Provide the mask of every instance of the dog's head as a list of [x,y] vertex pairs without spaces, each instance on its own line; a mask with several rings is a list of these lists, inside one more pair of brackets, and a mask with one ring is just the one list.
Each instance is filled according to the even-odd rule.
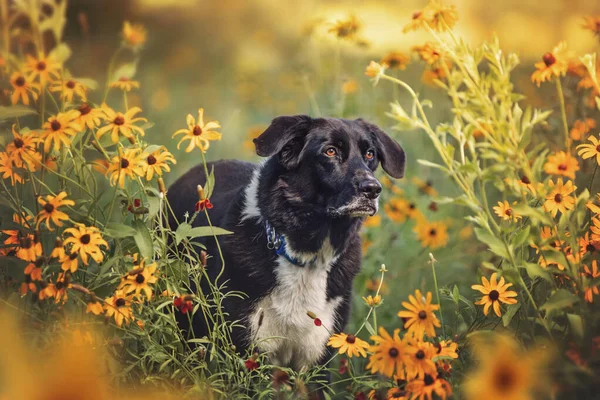
[[405,161],[405,154],[401,146],[376,126],[360,119],[352,120],[329,118],[315,118],[301,116],[283,116],[274,119],[271,124],[254,142],[257,154],[264,157],[275,156],[283,171],[279,178],[278,187],[283,188],[286,198],[289,202],[317,207],[332,218],[347,216],[355,217],[375,214],[378,209],[378,197],[382,188],[374,173],[380,163],[385,171],[394,178],[400,178],[404,175]]

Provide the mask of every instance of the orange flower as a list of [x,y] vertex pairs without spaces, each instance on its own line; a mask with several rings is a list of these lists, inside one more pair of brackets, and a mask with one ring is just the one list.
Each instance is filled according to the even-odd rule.
[[484,305],[484,315],[488,316],[489,308],[492,307],[497,316],[501,318],[500,302],[507,304],[517,304],[517,299],[513,298],[518,296],[516,292],[507,290],[513,283],[505,283],[504,277],[501,277],[499,283],[497,280],[497,273],[493,273],[489,281],[488,281],[486,277],[482,277],[482,281],[483,285],[472,285],[472,289],[479,291],[485,295],[475,304],[480,305]]
[[544,167],[544,171],[548,174],[565,176],[571,179],[575,179],[575,172],[580,169],[578,163],[577,159],[573,157],[569,154],[563,151],[548,156],[548,160]]
[[210,141],[215,140],[221,140],[221,134],[214,130],[221,128],[221,127],[218,121],[211,121],[205,124],[204,121],[204,109],[200,108],[198,111],[198,121],[190,114],[187,115],[186,120],[188,127],[187,129],[180,129],[173,134],[173,137],[181,134],[185,134],[178,143],[177,148],[179,149],[182,142],[189,139],[189,143],[185,150],[186,152],[190,152],[197,146],[202,152],[206,152],[210,146]]
[[65,229],[65,233],[72,235],[64,241],[64,245],[72,244],[71,253],[75,253],[79,252],[83,262],[88,266],[88,255],[98,263],[102,261],[104,257],[100,249],[100,245],[108,249],[108,244],[102,237],[98,229],[98,228],[92,226],[88,227],[82,224],[77,224],[76,227]]
[[556,184],[551,180],[549,181],[549,185],[552,190],[546,197],[546,201],[544,203],[544,209],[555,217],[559,211],[564,214],[568,210],[573,209],[575,204],[575,198],[570,195],[575,191],[577,187],[573,185],[572,181],[567,181],[564,185],[562,178],[557,180]]
[[132,24],[128,21],[125,21],[124,23],[122,32],[123,38],[126,44],[133,47],[138,47],[142,45],[146,42],[147,38],[147,32],[143,25],[137,24]]
[[600,16],[598,17],[584,17],[584,22],[582,26],[583,29],[585,29],[589,30],[595,34],[593,35],[600,36]]
[[7,153],[2,151],[0,154],[0,173],[2,174],[2,178],[6,179],[10,178],[12,187],[17,183],[23,183],[24,181],[23,176],[19,172],[14,169],[18,168],[16,166],[15,158]]
[[81,131],[82,127],[78,125],[75,121],[80,115],[79,111],[75,110],[71,110],[63,113],[59,113],[55,116],[48,118],[47,122],[43,125],[42,139],[44,139],[44,150],[47,154],[52,146],[52,142],[54,142],[53,151],[58,151],[63,145],[68,147],[71,143],[71,138]]
[[595,136],[591,135],[587,138],[592,144],[582,144],[577,146],[578,153],[583,159],[587,159],[595,157],[598,165],[600,165],[600,142]]
[[566,52],[567,47],[566,42],[562,41],[551,51],[544,54],[541,61],[535,64],[536,69],[530,78],[539,88],[540,83],[551,80],[554,77],[560,77],[565,75],[569,65],[568,62],[568,58]]
[[428,292],[425,298],[417,288],[414,295],[409,295],[409,302],[402,302],[402,306],[408,311],[399,311],[397,315],[405,320],[404,326],[418,341],[422,338],[424,334],[430,337],[435,337],[435,327],[441,327],[440,323],[433,311],[439,310],[439,305],[431,304],[432,298],[432,293]]
[[410,57],[406,56],[404,53],[396,51],[397,52],[391,52],[389,53],[381,59],[380,63],[388,66],[388,68],[392,69],[405,70],[410,61]]
[[59,72],[62,67],[60,63],[56,61],[51,57],[46,57],[43,53],[39,52],[38,59],[30,55],[26,55],[26,62],[24,72],[28,75],[30,79],[34,80],[38,79],[40,84],[44,86],[47,82],[51,82],[55,79],[57,79],[61,76]]
[[5,149],[6,153],[11,155],[16,167],[24,167],[24,163],[26,164],[25,168],[31,172],[35,172],[37,168],[41,163],[42,155],[36,151],[37,144],[40,142],[40,139],[30,132],[29,134],[22,134],[16,131],[16,125],[13,124],[12,128],[13,140],[6,145]]
[[38,198],[38,202],[42,207],[42,208],[37,216],[37,222],[36,227],[38,227],[41,222],[45,221],[47,227],[51,232],[53,229],[49,221],[51,221],[58,227],[63,226],[62,220],[67,220],[69,219],[68,215],[59,210],[59,207],[66,206],[71,206],[76,205],[74,201],[66,199],[67,193],[63,191],[56,196],[47,195],[45,199],[41,197]]
[[108,123],[107,125],[97,130],[97,134],[100,139],[106,132],[111,132],[111,139],[113,143],[119,143],[119,135],[122,135],[131,141],[135,142],[134,134],[136,133],[143,137],[145,134],[144,130],[140,127],[133,124],[140,121],[143,122],[147,122],[146,118],[139,117],[135,118],[135,115],[143,111],[138,107],[132,107],[126,113],[117,112],[103,103],[102,108],[105,115],[105,119]]
[[32,82],[21,73],[19,72],[14,72],[10,78],[10,82],[13,88],[13,92],[11,96],[11,103],[14,105],[18,103],[20,99],[26,106],[30,104],[29,95],[35,100],[39,99],[38,98],[40,89],[39,85]]
[[590,118],[586,118],[585,120],[576,120],[573,125],[572,129],[570,131],[570,137],[574,140],[582,140],[585,134],[586,134],[592,129],[596,127],[596,121]]
[[412,51],[418,54],[421,59],[430,65],[434,64],[441,59],[442,55],[442,51],[436,47],[431,43],[428,42],[420,46],[418,45],[411,48]]
[[594,295],[599,295],[599,290],[597,285],[593,285],[590,281],[600,277],[600,273],[598,270],[597,260],[592,260],[592,266],[591,270],[587,265],[584,265],[584,272],[582,275],[590,280],[585,287],[585,292],[584,297],[587,302],[592,303]]
[[[510,220],[514,222],[523,217],[514,212],[507,200],[502,202],[498,202],[498,206],[493,207],[494,212],[503,220]],[[514,205],[517,203],[515,202],[512,204]]]

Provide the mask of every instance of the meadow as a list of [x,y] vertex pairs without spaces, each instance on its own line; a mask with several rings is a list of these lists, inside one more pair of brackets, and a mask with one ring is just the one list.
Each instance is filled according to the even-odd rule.
[[[563,39],[522,61],[523,55],[505,50],[499,35],[472,42],[460,34],[461,9],[449,1],[424,3],[408,19],[395,21],[403,35],[422,35],[406,51],[392,50],[372,58],[361,16],[348,13],[330,20],[314,19],[281,55],[300,60],[286,75],[272,74],[282,64],[269,51],[282,46],[279,36],[260,29],[262,72],[250,60],[234,79],[225,64],[233,58],[220,45],[193,47],[184,33],[171,58],[144,54],[153,37],[153,23],[122,19],[102,25],[112,33],[94,36],[95,20],[82,4],[47,0],[0,0],[0,340],[0,399],[314,398],[317,388],[325,398],[366,399],[593,399],[600,388],[600,312],[599,308],[600,193],[596,175],[600,160],[600,66],[593,51],[578,53]],[[165,195],[171,182],[192,166],[221,158],[257,159],[252,142],[276,115],[304,114],[373,120],[403,145],[409,158],[406,177],[396,181],[377,171],[383,186],[379,214],[365,219],[362,231],[363,264],[355,283],[351,324],[327,342],[338,353],[325,366],[295,370],[269,364],[269,355],[253,351],[240,355],[230,341],[232,325],[220,306],[226,297],[245,294],[226,292],[227,282],[210,280],[207,294],[190,289],[207,278],[207,258],[221,255],[196,251],[198,238],[230,234],[217,226],[190,227],[200,213],[210,217],[212,192],[219,184],[213,175],[190,202],[188,218],[173,230],[166,219],[173,212]],[[211,325],[210,335],[196,338],[181,330],[176,318],[203,315]],[[584,14],[575,27],[598,46],[600,17]],[[194,72],[197,64],[205,82],[187,86],[182,71]],[[313,310],[306,310],[306,322],[327,330]],[[226,111],[215,108],[230,96],[239,105]],[[236,78],[234,93],[217,89]],[[322,379],[322,368],[330,371],[331,381]],[[222,45],[239,37],[232,31]],[[328,43],[325,51],[314,46],[317,42]]]

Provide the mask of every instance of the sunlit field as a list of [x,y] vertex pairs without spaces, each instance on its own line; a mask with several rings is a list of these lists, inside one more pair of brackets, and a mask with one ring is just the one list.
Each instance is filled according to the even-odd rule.
[[[317,2],[154,0],[116,1],[0,0],[0,399],[234,399],[259,398],[528,400],[600,398],[600,181],[600,68],[596,54],[600,40],[600,6],[592,4],[530,2],[436,1]],[[222,158],[259,162],[253,141],[280,115],[362,119],[376,124],[403,146],[407,157],[405,177],[393,180],[380,167],[375,174],[383,186],[377,215],[365,217],[361,229],[362,265],[354,282],[350,323],[339,332],[313,309],[301,312],[306,325],[326,332],[333,356],[324,364],[295,369],[276,364],[258,342],[241,352],[233,343],[231,331],[243,322],[230,320],[223,305],[232,296],[244,298],[246,293],[228,291],[228,282],[209,272],[211,258],[223,260],[223,253],[201,250],[198,240],[233,234],[217,225],[192,226],[197,217],[210,221],[211,212],[230,205],[211,200],[220,183],[206,163]],[[195,165],[203,165],[209,179],[188,202],[189,211],[175,228],[168,223],[174,212],[167,198],[170,184]],[[205,318],[209,333],[200,337],[181,327],[182,319]]]

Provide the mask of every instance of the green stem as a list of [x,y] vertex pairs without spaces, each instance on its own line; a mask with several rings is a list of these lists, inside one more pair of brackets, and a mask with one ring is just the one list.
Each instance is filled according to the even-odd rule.
[[567,149],[567,151],[570,155],[571,147],[571,139],[570,141],[568,126],[566,110],[562,86],[560,78],[557,77],[555,80],[561,111],[561,115],[563,126],[565,138],[565,146]]
[[437,260],[433,257],[432,253],[430,253],[430,262],[432,267],[432,271],[437,301],[439,306],[440,314],[440,320],[442,328],[442,333],[444,338],[446,338],[445,328],[443,316],[443,310],[441,301],[439,293],[439,289],[437,279],[435,264]]

